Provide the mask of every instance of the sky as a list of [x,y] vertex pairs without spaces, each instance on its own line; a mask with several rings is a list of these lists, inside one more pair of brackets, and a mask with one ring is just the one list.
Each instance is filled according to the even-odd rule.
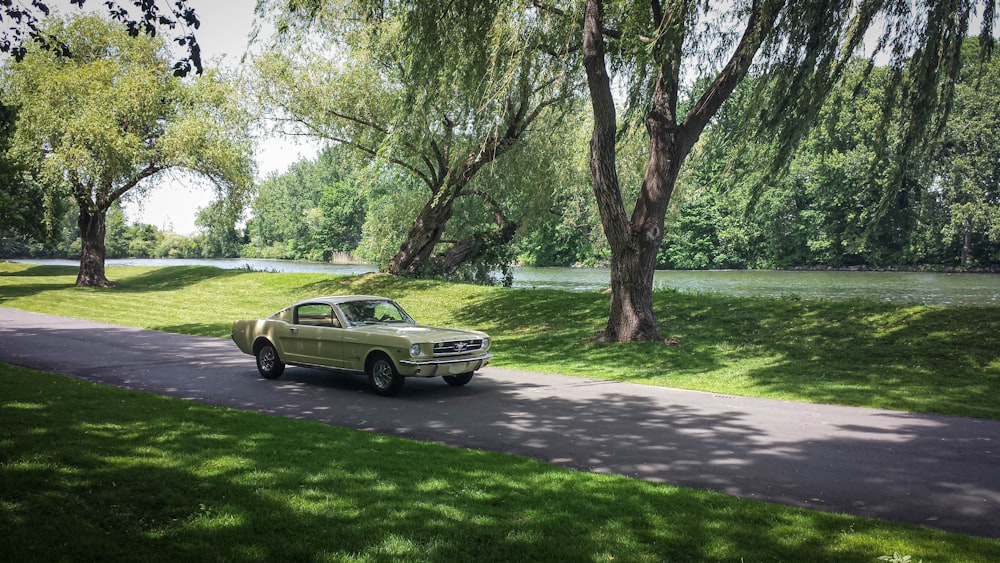
[[[215,197],[212,187],[189,175],[168,173],[161,178],[162,184],[151,188],[143,197],[123,200],[128,223],[139,222],[184,235],[194,234],[197,230],[194,223],[198,210],[209,205]],[[221,56],[223,65],[236,65],[247,46],[254,19],[255,0],[188,0],[188,5],[195,9],[202,25],[195,33],[201,47],[203,64]],[[256,156],[258,175],[261,179],[273,172],[283,172],[295,161],[315,156],[317,149],[315,145],[299,141],[276,138],[264,142],[259,148]],[[63,15],[79,13],[79,9],[71,5],[69,0],[49,1],[49,5]],[[104,7],[100,0],[87,0],[86,9],[100,12]],[[160,0],[159,6],[170,6],[172,1]]]

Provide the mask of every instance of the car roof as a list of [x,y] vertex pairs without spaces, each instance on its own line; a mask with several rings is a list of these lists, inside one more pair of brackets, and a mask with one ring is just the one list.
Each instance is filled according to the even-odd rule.
[[316,297],[304,300],[295,305],[299,305],[309,303],[320,303],[332,305],[337,305],[349,302],[374,300],[381,301],[393,301],[387,297],[368,295],[334,295],[332,296],[324,296]]

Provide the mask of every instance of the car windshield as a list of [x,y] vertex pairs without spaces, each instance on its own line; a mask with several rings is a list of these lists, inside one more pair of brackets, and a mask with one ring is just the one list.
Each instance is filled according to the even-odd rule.
[[350,326],[362,326],[374,324],[391,323],[416,324],[414,320],[399,306],[395,302],[387,300],[365,300],[363,301],[354,301],[340,304],[339,307]]

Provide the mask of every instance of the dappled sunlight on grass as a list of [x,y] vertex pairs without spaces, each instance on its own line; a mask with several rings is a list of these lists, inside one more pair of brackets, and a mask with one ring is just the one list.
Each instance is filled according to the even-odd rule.
[[1000,557],[1000,543],[893,524],[765,504],[620,477],[570,471],[523,458],[449,448],[305,422],[236,411],[112,388],[0,365],[0,423],[10,436],[0,447],[0,522],[6,535],[0,554],[5,560],[124,559],[150,561],[201,560],[368,560],[385,558],[428,561],[497,560],[583,561],[606,558],[625,561],[700,560],[712,559],[869,561],[892,551],[914,553],[926,560],[986,561]]

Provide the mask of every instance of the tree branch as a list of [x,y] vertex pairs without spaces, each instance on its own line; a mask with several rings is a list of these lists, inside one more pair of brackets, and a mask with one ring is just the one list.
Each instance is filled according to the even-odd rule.
[[767,34],[773,27],[783,4],[782,0],[761,0],[754,0],[747,26],[739,43],[729,61],[710,86],[687,114],[682,126],[692,146],[705,127],[737,85],[746,75]]
[[108,193],[105,198],[99,198],[96,202],[100,210],[107,210],[114,201],[116,201],[129,191],[134,188],[142,181],[166,169],[162,165],[155,163],[150,163],[128,182],[116,189]]

